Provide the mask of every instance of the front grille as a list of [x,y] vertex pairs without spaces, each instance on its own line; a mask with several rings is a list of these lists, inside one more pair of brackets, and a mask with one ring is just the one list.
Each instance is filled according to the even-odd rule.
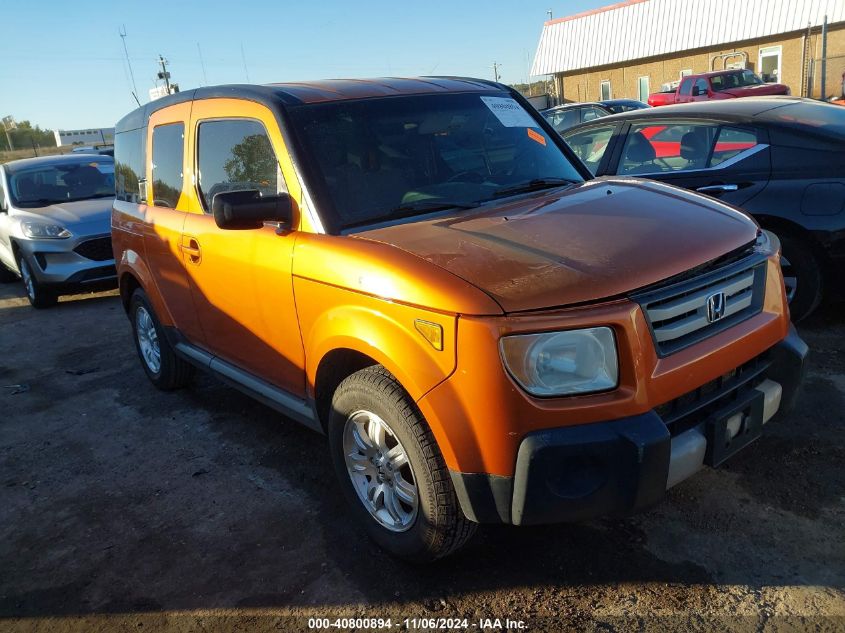
[[[765,289],[766,260],[763,256],[753,255],[742,260],[691,279],[637,293],[631,297],[641,305],[652,333],[657,351],[660,356],[666,356],[724,330],[758,313],[762,308]],[[708,306],[712,296],[721,309],[714,310],[714,303]]]
[[104,261],[113,259],[113,255],[111,238],[107,236],[83,241],[73,251],[82,256],[95,261]]
[[766,352],[741,366],[667,403],[655,407],[655,411],[661,417],[673,436],[677,435],[704,422],[710,415],[737,400],[741,396],[762,383],[766,378],[765,373],[771,365],[770,354]]

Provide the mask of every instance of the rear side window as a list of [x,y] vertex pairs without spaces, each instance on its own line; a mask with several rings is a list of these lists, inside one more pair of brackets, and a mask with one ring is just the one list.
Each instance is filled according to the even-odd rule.
[[721,127],[716,140],[709,166],[713,168],[756,146],[758,142],[756,133],[752,130],[729,127]]
[[204,121],[199,125],[198,142],[199,191],[206,209],[210,210],[214,194],[228,191],[257,190],[266,195],[273,195],[286,190],[278,161],[264,126],[258,121],[246,119]]
[[153,205],[163,207],[176,208],[182,187],[183,177],[182,171],[184,151],[184,124],[180,122],[154,127],[152,144],[153,180]]
[[115,135],[115,177],[116,199],[139,204],[146,203],[145,177],[145,159],[146,127],[124,132]]
[[590,121],[607,115],[607,113],[600,109],[595,107],[586,107],[581,109],[581,121],[584,122]]

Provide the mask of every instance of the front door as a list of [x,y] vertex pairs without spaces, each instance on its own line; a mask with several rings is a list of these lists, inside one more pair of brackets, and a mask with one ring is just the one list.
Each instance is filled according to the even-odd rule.
[[[295,306],[291,273],[293,249],[297,232],[268,225],[254,230],[223,230],[217,226],[211,213],[214,196],[221,191],[256,190],[269,194],[288,191],[285,175],[291,179],[291,171],[283,175],[278,156],[288,157],[272,113],[264,107],[250,102],[221,99],[196,101],[193,108],[191,144],[193,179],[193,209],[186,216],[182,238],[182,251],[191,286],[194,305],[201,322],[204,347],[213,354],[301,398],[305,393],[304,355]],[[242,116],[232,118],[233,111]]]
[[770,176],[770,154],[764,131],[708,121],[676,121],[668,120],[631,124],[616,166],[611,166],[610,173],[641,176],[703,193],[740,207],[762,190],[768,183]]

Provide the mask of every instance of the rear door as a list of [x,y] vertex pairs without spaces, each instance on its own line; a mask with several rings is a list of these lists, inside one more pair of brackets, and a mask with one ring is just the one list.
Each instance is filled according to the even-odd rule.
[[771,160],[768,138],[764,130],[714,121],[669,119],[632,123],[627,130],[620,152],[614,152],[614,164],[608,166],[608,173],[644,177],[700,192],[737,206],[741,206],[765,188],[770,178]]
[[148,201],[144,225],[144,245],[148,262],[154,272],[153,277],[173,323],[189,340],[197,341],[201,336],[197,316],[191,302],[191,295],[180,246],[181,236],[189,201],[184,194],[187,188],[185,182],[186,167],[185,132],[190,117],[191,101],[170,106],[153,113],[150,118],[147,130],[147,190]]

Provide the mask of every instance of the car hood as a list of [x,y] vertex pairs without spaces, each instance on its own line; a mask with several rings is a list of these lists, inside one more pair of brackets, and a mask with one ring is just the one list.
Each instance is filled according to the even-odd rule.
[[766,96],[773,95],[783,95],[788,94],[788,87],[782,84],[763,84],[759,85],[724,90],[720,92],[736,97]]
[[652,284],[711,261],[756,240],[757,226],[745,213],[706,197],[656,182],[634,179],[600,178],[582,184],[453,215],[370,230],[354,235],[358,238],[386,243],[414,254],[475,285],[497,301],[506,313],[562,306],[615,297]]
[[59,223],[71,230],[78,226],[95,227],[102,224],[102,232],[109,232],[111,210],[114,198],[99,198],[93,199],[59,203],[43,207],[35,208],[18,209],[15,214],[22,219],[37,219]]

